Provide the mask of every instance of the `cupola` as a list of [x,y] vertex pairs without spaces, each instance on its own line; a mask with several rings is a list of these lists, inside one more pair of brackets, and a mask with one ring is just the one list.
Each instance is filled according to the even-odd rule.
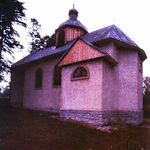
[[74,9],[69,10],[69,18],[72,19],[77,20],[78,15],[78,11],[77,10],[73,8]]
[[62,46],[68,42],[78,37],[87,33],[88,32],[85,26],[78,20],[77,21],[78,16],[78,12],[73,6],[73,9],[69,10],[69,19],[63,23],[61,24],[60,25],[56,31],[56,45],[57,47]]

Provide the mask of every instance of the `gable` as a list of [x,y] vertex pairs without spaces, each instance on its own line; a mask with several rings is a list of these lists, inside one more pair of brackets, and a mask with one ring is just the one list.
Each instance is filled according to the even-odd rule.
[[105,54],[96,49],[85,42],[79,39],[80,40],[77,40],[75,44],[72,47],[63,57],[60,61],[58,65],[59,66],[67,65],[70,64],[79,62],[88,60],[98,58],[105,56]]

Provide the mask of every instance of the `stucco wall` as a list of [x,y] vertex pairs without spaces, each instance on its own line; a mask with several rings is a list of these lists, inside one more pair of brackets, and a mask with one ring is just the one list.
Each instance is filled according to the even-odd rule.
[[142,65],[141,67],[143,67],[142,63],[142,62],[139,57],[138,62],[138,71],[137,69],[138,75],[138,109],[139,111],[143,111],[143,72],[143,68],[141,68],[142,70],[140,70],[140,64]]
[[[62,82],[61,101],[62,99],[61,108],[63,110],[101,110],[102,106],[102,65],[102,61],[100,60],[93,60],[95,61],[80,63],[81,64],[76,64],[65,67],[62,68]],[[89,79],[81,80],[71,81],[71,74],[76,68],[77,67],[81,65],[84,65],[89,68],[89,71],[90,75]]]
[[141,82],[142,81],[138,81],[140,77],[138,77],[139,75],[138,54],[136,51],[129,50],[125,49],[121,49],[119,52],[119,88],[119,94],[118,109],[124,111],[139,111],[139,102],[138,102],[140,95],[138,89],[139,91],[139,82]]
[[111,65],[107,62],[103,62],[102,69],[103,67],[103,76],[102,80],[103,78],[102,86],[103,84],[102,89],[103,90],[102,97],[103,97],[102,104],[102,110],[105,111],[109,111],[116,110],[118,106],[118,66],[113,66]]
[[139,70],[140,59],[138,55],[138,52],[130,49],[119,49],[119,51],[113,43],[112,43],[108,46],[102,48],[104,49],[112,56],[117,59],[118,63],[116,67],[112,67],[107,63],[103,63],[103,110],[128,111],[142,111],[143,107],[142,86],[142,74]]
[[[24,91],[23,106],[28,108],[41,109],[58,109],[60,106],[60,87],[53,87],[53,79],[54,67],[57,62],[57,60],[48,60],[50,61],[40,63],[29,67],[28,68],[25,73],[25,78]],[[43,84],[42,89],[36,89],[35,86],[35,72],[37,68],[42,68],[43,70]]]
[[119,55],[118,50],[116,46],[113,42],[108,43],[106,44],[107,43],[101,44],[96,45],[103,51],[106,52],[111,56],[118,62],[119,58]]

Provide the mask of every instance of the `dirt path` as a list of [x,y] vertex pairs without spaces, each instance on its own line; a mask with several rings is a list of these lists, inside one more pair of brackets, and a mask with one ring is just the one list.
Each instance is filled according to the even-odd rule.
[[42,112],[24,110],[14,109],[10,107],[5,105],[6,106],[0,106],[0,150],[116,150],[119,146],[121,150],[125,149],[126,146],[130,147],[129,150],[133,150],[133,148],[138,147],[142,147],[146,150],[150,150],[150,130],[146,128],[140,127],[125,127],[110,133],[104,132],[94,129],[89,128],[79,124],[66,122],[51,118],[51,114],[47,113],[40,113]]

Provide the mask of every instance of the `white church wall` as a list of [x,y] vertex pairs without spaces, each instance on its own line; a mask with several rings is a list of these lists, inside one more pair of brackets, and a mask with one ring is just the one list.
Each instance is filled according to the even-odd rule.
[[[41,62],[28,68],[25,73],[25,78],[24,91],[23,106],[28,108],[39,109],[59,109],[60,105],[60,87],[55,87],[54,88],[53,83],[54,67],[56,64],[58,60],[53,60],[55,59],[44,62]],[[35,73],[37,68],[41,68],[43,71],[43,81],[42,88],[40,89],[36,89],[35,86]]]
[[[102,108],[102,65],[102,61],[100,60],[92,60],[94,61],[85,62],[68,66],[67,67],[63,67],[62,72],[62,80],[61,99],[61,109],[64,110],[96,110],[94,111],[103,109]],[[88,67],[89,71],[89,78],[87,79],[81,80],[71,81],[71,75],[74,70],[81,65]]]

